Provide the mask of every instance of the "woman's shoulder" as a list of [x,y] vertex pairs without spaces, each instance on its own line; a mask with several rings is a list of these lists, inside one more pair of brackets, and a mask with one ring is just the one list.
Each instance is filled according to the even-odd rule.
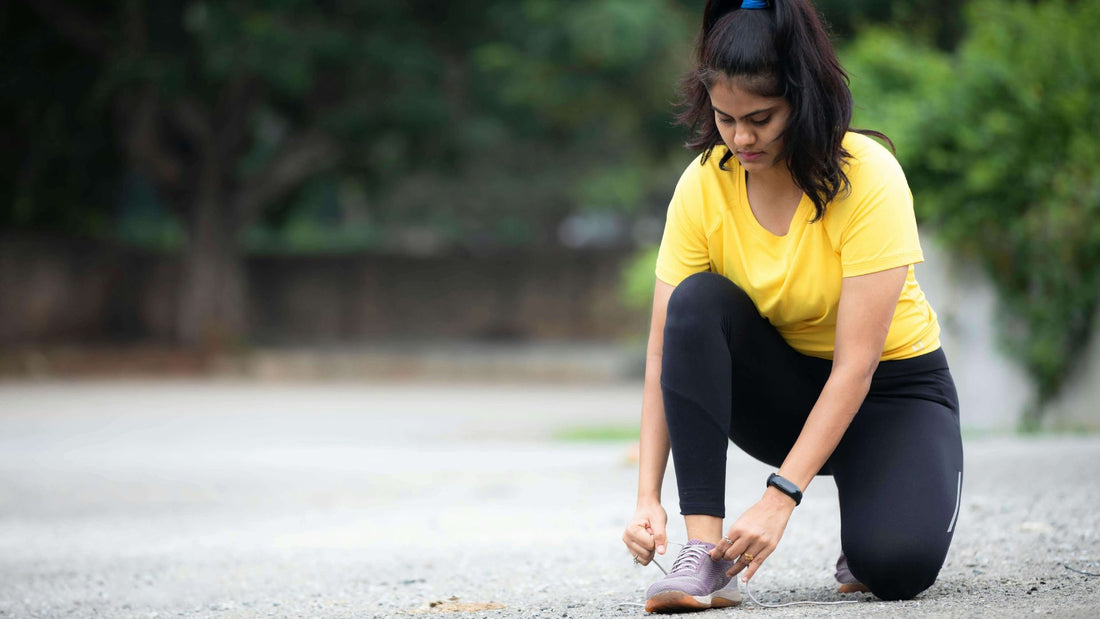
[[686,167],[681,178],[702,181],[717,181],[728,177],[741,165],[736,157],[730,157],[723,166],[723,160],[730,151],[723,145],[718,145],[708,151],[704,151],[695,156]]
[[726,147],[720,145],[707,152],[700,153],[687,164],[678,181],[675,192],[683,198],[705,200],[721,195],[729,195],[738,177],[739,163],[736,158],[732,158],[723,165],[722,160],[727,153]]
[[708,230],[719,224],[725,212],[740,193],[737,184],[739,163],[734,157],[723,166],[722,159],[728,152],[724,146],[717,146],[708,153],[701,153],[694,157],[685,168],[678,181],[670,203],[669,213]]
[[830,205],[825,217],[828,226],[835,231],[845,228],[850,222],[861,217],[871,210],[912,211],[912,196],[902,168],[890,150],[872,138],[858,133],[849,132],[846,136],[843,145],[850,155],[845,170],[850,186]]
[[901,167],[894,155],[888,148],[870,136],[848,131],[843,141],[843,146],[850,156],[848,160],[848,174],[850,175],[868,171],[877,174],[890,171],[901,172]]

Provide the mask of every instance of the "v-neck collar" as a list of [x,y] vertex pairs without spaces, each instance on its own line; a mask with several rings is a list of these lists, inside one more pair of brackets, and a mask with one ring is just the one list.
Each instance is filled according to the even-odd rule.
[[749,221],[749,226],[756,235],[773,242],[781,242],[792,237],[792,232],[796,231],[796,225],[801,226],[800,217],[809,201],[808,196],[803,192],[788,225],[787,232],[782,235],[777,235],[760,223],[752,209],[747,192],[747,171],[738,164],[736,168],[739,198],[741,214]]

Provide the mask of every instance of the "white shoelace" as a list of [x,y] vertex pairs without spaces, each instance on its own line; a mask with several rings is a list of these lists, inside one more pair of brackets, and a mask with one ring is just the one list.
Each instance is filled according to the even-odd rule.
[[[705,557],[709,558],[709,553],[705,547],[698,545],[691,546],[681,545],[682,549],[674,562],[671,573],[676,573],[688,570],[694,571],[698,569],[701,561]],[[659,565],[658,566],[664,573],[664,569]],[[665,572],[667,576],[670,572]]]

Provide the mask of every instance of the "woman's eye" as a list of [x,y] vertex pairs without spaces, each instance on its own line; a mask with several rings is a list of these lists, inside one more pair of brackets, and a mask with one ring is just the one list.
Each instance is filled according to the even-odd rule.
[[769,117],[761,119],[755,119],[752,121],[754,125],[759,126],[763,126],[769,123],[771,119],[770,115]]
[[718,118],[718,122],[723,125],[727,125],[732,124],[733,120],[731,118],[727,117],[723,117],[719,116]]

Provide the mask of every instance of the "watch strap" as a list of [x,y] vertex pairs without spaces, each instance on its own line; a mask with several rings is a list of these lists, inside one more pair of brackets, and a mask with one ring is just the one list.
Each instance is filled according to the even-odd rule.
[[797,485],[776,473],[772,473],[769,477],[766,484],[767,487],[773,487],[790,497],[794,501],[796,506],[800,504],[803,494]]

